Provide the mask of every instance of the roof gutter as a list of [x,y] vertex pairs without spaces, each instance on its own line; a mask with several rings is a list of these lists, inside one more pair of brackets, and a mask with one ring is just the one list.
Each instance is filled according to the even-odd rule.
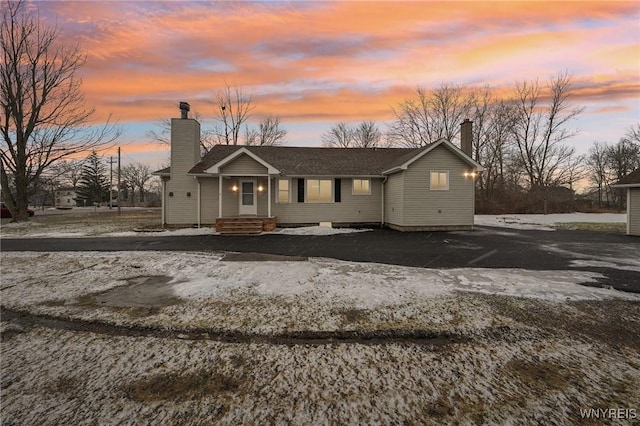
[[640,183],[632,183],[628,184],[617,184],[611,185],[611,187],[616,188],[629,188],[640,187]]

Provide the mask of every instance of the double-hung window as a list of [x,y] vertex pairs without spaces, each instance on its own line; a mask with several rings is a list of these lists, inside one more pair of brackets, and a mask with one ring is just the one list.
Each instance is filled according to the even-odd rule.
[[439,190],[444,191],[449,190],[449,171],[430,171],[430,190]]
[[327,203],[333,201],[333,179],[306,179],[306,201],[312,203],[314,202],[319,203]]
[[278,179],[277,202],[280,203],[290,203],[290,179]]
[[355,195],[370,195],[371,193],[370,179],[353,179],[353,187],[352,194]]

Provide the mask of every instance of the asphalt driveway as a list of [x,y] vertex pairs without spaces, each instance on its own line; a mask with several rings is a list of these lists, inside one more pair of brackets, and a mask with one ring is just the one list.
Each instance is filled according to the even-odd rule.
[[381,230],[325,236],[303,236],[272,234],[256,236],[193,236],[157,237],[146,235],[137,237],[1,239],[1,251],[133,251],[137,250],[218,251],[256,252],[273,254],[332,258],[352,261],[384,263],[408,266],[438,268],[519,268],[531,270],[584,270],[597,272],[605,276],[595,285],[608,286],[621,290],[640,293],[640,238],[599,232],[559,230],[555,231],[521,230],[485,227],[476,227],[475,231],[405,233],[389,230]]

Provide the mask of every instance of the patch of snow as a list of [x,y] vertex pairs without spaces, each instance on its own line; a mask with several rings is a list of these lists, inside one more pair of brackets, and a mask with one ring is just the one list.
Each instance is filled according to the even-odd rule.
[[371,231],[371,229],[349,228],[334,228],[326,226],[311,226],[307,227],[285,228],[278,228],[271,233],[289,235],[297,235],[318,236],[342,234],[351,233],[364,232]]
[[530,230],[546,230],[550,231],[554,230],[553,225],[560,223],[570,223],[574,222],[583,223],[626,223],[626,214],[604,213],[564,213],[562,214],[550,214],[546,215],[540,214],[519,214],[497,215],[474,215],[474,225],[483,226],[501,227],[508,228]]
[[191,228],[169,229],[158,231],[132,231],[114,232],[103,234],[100,236],[109,237],[124,237],[137,236],[135,237],[146,236],[156,237],[159,236],[189,236],[212,235],[220,235],[213,227],[202,227],[200,228]]
[[[82,309],[73,302],[77,297],[126,285],[128,279],[147,276],[168,276],[173,292],[186,302],[179,305],[165,307],[155,316],[134,320],[149,325],[168,326],[175,323],[186,327],[214,324],[222,328],[269,332],[292,328],[330,330],[340,327],[341,310],[367,310],[380,322],[409,322],[423,324],[447,323],[452,310],[467,317],[456,298],[461,293],[479,293],[511,296],[556,302],[571,300],[604,300],[611,299],[640,300],[640,295],[611,289],[585,286],[580,284],[596,282],[603,275],[586,271],[530,271],[518,269],[501,269],[463,268],[444,270],[312,258],[307,261],[224,261],[222,253],[142,252],[55,252],[48,253],[2,252],[2,304],[9,307],[31,306],[35,311],[78,315],[85,319],[106,319],[117,322],[133,321],[117,311],[97,309],[91,310]],[[486,322],[487,316],[468,320],[469,325]]]

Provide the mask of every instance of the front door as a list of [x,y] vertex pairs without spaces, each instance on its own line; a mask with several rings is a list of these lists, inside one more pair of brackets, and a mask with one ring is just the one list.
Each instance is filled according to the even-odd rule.
[[239,213],[241,215],[257,215],[256,179],[251,180],[240,180],[239,183],[240,188]]

